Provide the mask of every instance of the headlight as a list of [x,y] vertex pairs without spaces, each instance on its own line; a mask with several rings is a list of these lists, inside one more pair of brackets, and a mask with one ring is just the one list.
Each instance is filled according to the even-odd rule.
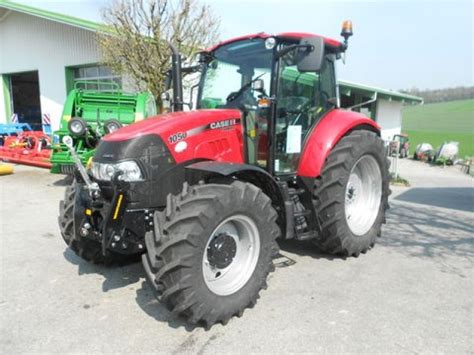
[[121,180],[130,182],[135,181],[142,181],[143,177],[142,173],[138,165],[135,161],[124,161],[119,163],[113,164],[102,163],[92,162],[91,167],[91,172],[94,178],[98,180],[105,181],[110,181],[116,172],[122,172],[119,178]]

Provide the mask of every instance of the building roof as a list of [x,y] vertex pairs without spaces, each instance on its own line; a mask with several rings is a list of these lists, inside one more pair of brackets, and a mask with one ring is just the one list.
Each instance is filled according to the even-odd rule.
[[341,93],[344,94],[350,95],[351,91],[355,91],[363,93],[363,94],[372,96],[376,93],[378,98],[382,98],[388,100],[401,101],[408,104],[423,104],[423,98],[407,94],[392,90],[384,89],[378,87],[370,86],[345,80],[340,79],[338,82],[340,86]]
[[0,0],[0,9],[2,8],[8,10],[15,11],[52,21],[88,30],[93,31],[97,31],[104,30],[105,26],[99,23],[83,19],[67,15],[57,13],[33,7],[22,4],[17,3],[6,0]]

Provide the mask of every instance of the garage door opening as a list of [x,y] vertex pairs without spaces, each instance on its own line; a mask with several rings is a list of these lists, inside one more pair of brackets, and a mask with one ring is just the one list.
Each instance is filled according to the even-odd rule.
[[32,129],[37,130],[42,130],[39,83],[37,71],[19,73],[10,75],[11,89],[12,105],[13,113],[17,115],[19,123],[27,123],[31,125]]

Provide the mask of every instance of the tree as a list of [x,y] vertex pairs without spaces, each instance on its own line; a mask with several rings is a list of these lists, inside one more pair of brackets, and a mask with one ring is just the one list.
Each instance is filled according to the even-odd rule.
[[107,31],[99,34],[99,41],[103,57],[104,63],[111,67],[113,71],[129,77],[136,85],[138,90],[149,90],[156,97],[158,108],[162,108],[161,94],[165,89],[166,75],[171,66],[169,43],[173,44],[178,48],[184,59],[190,59],[199,51],[216,42],[220,23],[207,5],[201,5],[198,0],[116,0],[103,10],[103,18],[107,26]]

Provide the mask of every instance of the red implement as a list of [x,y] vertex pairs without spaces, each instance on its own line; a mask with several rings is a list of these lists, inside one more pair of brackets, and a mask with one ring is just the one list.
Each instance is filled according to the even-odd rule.
[[28,131],[20,133],[18,136],[5,136],[3,146],[0,146],[0,160],[19,164],[30,165],[50,169],[51,165],[50,159],[51,153],[51,138],[41,131]]

